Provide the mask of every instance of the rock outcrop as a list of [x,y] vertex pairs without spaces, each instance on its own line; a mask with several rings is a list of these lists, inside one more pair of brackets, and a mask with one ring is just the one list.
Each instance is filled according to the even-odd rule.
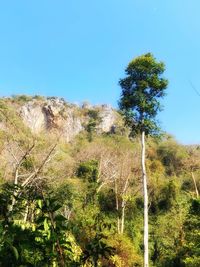
[[28,126],[31,130],[31,131],[35,133],[39,133],[45,129],[46,129],[47,125],[46,115],[44,111],[43,110],[43,106],[41,106],[38,102],[33,100],[27,103],[20,108],[20,114],[26,126]]
[[88,110],[96,110],[100,119],[97,126],[97,133],[110,132],[115,126],[117,118],[116,111],[111,107],[107,105],[96,106],[84,105],[81,107],[65,102],[64,99],[56,98],[49,98],[42,100],[33,99],[20,107],[20,115],[25,125],[29,127],[33,133],[38,134],[45,131],[53,131],[58,133],[63,136],[68,143],[71,140],[78,134],[85,129],[90,118],[88,114],[89,114]]
[[116,120],[116,114],[112,108],[111,106],[107,105],[102,105],[100,109],[99,115],[100,119],[100,122],[97,128],[100,133],[103,132],[108,132],[112,131],[115,126]]

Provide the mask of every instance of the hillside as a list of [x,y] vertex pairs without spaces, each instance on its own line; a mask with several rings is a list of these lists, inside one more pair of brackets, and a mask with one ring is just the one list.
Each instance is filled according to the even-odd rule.
[[38,96],[33,97],[23,96],[16,96],[12,98],[7,98],[1,99],[1,104],[6,106],[14,111],[19,118],[19,120],[22,120],[25,126],[29,127],[33,134],[38,134],[42,132],[49,133],[53,132],[61,135],[68,142],[72,140],[76,135],[85,130],[87,131],[88,127],[92,127],[92,124],[96,124],[94,126],[98,133],[105,133],[114,132],[116,128],[123,124],[119,114],[111,106],[105,105],[93,106],[88,103],[84,103],[80,106],[66,102],[64,99],[53,97],[46,98]]
[[[106,105],[94,106],[84,103],[81,107],[68,103],[62,99],[56,98],[18,96],[0,99],[0,181],[1,185],[0,194],[0,266],[112,266],[121,267],[142,266],[143,240],[143,203],[140,158],[140,138],[129,138],[129,129],[125,127],[122,116],[114,109]],[[199,199],[200,181],[200,150],[198,146],[184,146],[180,144],[170,135],[166,134],[158,138],[147,137],[147,167],[149,194],[150,254],[151,266],[161,267],[189,267],[198,266],[200,258],[199,239],[200,203]]]

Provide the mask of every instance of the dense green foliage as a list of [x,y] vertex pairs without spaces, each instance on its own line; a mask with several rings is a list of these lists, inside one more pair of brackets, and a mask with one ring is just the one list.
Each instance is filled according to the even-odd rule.
[[160,106],[159,98],[162,98],[164,96],[168,81],[162,77],[165,67],[163,62],[157,62],[151,53],[150,53],[137,57],[131,61],[125,71],[127,77],[121,79],[119,83],[122,89],[121,97],[119,102],[120,108],[125,114],[126,119],[128,124],[132,126],[132,132],[133,134],[144,131],[147,134],[155,134],[158,129],[155,119],[156,116],[161,107]]

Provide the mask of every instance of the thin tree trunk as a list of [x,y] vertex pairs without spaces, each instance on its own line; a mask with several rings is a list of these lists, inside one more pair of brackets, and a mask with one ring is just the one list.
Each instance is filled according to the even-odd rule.
[[117,216],[117,230],[119,234],[120,232],[120,225],[119,210],[119,205],[118,192],[117,183],[115,178],[114,182],[115,186],[115,200],[116,204]]
[[26,222],[27,222],[28,215],[29,211],[29,204],[28,201],[25,209],[24,217],[23,221]]
[[193,171],[191,171],[191,173],[193,181],[195,187],[196,195],[197,199],[199,196],[199,194],[196,182]]
[[121,225],[121,229],[120,233],[123,234],[124,230],[124,226],[125,216],[125,209],[126,203],[123,199],[122,204],[122,210]]
[[125,183],[123,190],[122,199],[121,210],[122,208],[121,217],[121,234],[123,234],[124,230],[125,214],[126,202],[125,198],[128,187],[129,181],[129,176],[128,176]]
[[18,171],[18,166],[15,171],[15,175],[14,184],[15,187],[14,188],[12,197],[11,204],[9,208],[9,211],[12,212],[15,204],[16,202],[17,191],[18,191],[16,187],[18,186],[18,174],[19,176]]
[[148,261],[149,263],[148,241],[148,196],[147,183],[147,179],[145,163],[145,133],[146,132],[142,131],[141,139],[142,151],[141,163],[142,167],[142,173],[143,185],[144,203],[144,267],[148,267],[149,265]]

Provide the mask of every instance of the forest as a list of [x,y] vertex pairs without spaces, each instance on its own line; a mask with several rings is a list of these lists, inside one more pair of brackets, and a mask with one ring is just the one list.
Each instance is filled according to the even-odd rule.
[[[121,122],[114,130],[102,133],[97,130],[101,119],[98,114],[98,110],[92,110],[86,106],[77,112],[77,116],[84,116],[88,118],[83,130],[67,143],[62,134],[54,129],[35,134],[24,123],[19,113],[19,107],[34,99],[40,102],[44,101],[43,97],[15,96],[0,99],[0,240],[0,266],[7,267],[51,266],[114,267],[139,267],[143,266],[162,267],[200,267],[200,201],[199,197],[200,183],[200,145],[183,145],[177,142],[176,138],[165,132],[159,131],[154,119],[159,108],[155,99],[162,97],[161,91],[167,87],[167,81],[158,77],[164,72],[164,64],[155,62],[151,54],[145,54],[152,69],[148,70],[149,65],[138,63],[143,57],[133,60],[126,70],[127,77],[119,81],[123,89],[120,101],[120,109],[116,111]],[[141,132],[146,133],[145,140],[146,150],[145,160],[146,174],[148,182],[148,265],[144,265],[144,182],[142,178],[141,153]],[[136,80],[135,87],[128,91],[131,78]],[[144,95],[149,97],[145,103]],[[133,93],[139,90],[139,96]],[[137,113],[133,108],[137,107]]]

